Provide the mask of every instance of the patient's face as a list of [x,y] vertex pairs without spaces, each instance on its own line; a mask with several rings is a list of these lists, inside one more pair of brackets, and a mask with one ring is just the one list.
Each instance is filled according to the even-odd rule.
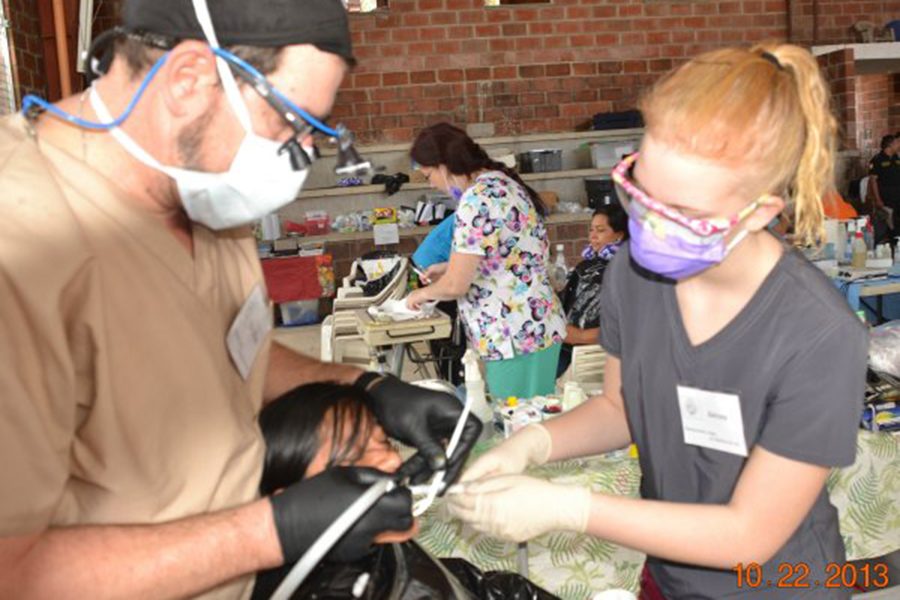
[[[354,448],[350,456],[360,456],[357,460],[353,461],[353,466],[369,467],[390,473],[395,472],[402,465],[402,460],[399,454],[393,447],[383,429],[378,425],[374,423],[371,435],[360,443],[362,447]],[[318,451],[307,469],[306,477],[311,477],[325,470],[327,466],[334,442],[330,437],[333,430],[331,420],[334,416],[330,413],[324,420],[320,432],[322,443]],[[347,426],[345,430],[346,438],[340,441],[342,447],[350,436]]]
[[[362,447],[353,449],[349,456],[360,456],[357,460],[352,461],[352,466],[368,467],[391,473],[397,471],[402,463],[402,458],[392,445],[385,432],[378,424],[374,423],[369,437],[359,442]],[[320,430],[320,436],[322,443],[317,453],[307,468],[306,477],[312,477],[326,470],[334,441],[330,437],[333,430],[332,421],[333,413],[329,413],[323,420]],[[386,531],[376,536],[374,540],[376,544],[401,543],[412,539],[418,532],[419,526],[417,519],[410,530],[403,532]],[[349,427],[345,427],[345,440],[341,441],[342,447],[350,437]]]

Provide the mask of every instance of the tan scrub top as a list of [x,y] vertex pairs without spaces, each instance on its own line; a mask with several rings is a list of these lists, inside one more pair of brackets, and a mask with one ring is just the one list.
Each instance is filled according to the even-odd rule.
[[[133,205],[111,182],[69,154],[31,136],[21,116],[0,120],[0,456],[4,457],[0,482],[0,536],[37,532],[54,525],[156,523],[235,506],[255,499],[265,451],[257,422],[268,355],[268,338],[258,353],[247,381],[243,380],[231,360],[226,343],[227,331],[250,292],[263,282],[254,240],[248,231],[214,232],[195,224],[193,258],[157,218]],[[235,598],[247,596],[253,579],[248,577],[218,589],[204,597]]]

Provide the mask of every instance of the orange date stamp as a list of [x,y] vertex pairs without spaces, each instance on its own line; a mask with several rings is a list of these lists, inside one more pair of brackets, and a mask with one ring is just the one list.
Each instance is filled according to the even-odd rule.
[[849,588],[878,589],[889,587],[888,565],[884,563],[877,563],[857,565],[850,563],[828,563],[825,568],[825,577],[821,579],[811,579],[809,565],[802,562],[796,563],[779,563],[777,567],[778,579],[764,579],[762,567],[758,563],[738,564],[731,569],[737,576],[737,587],[753,589],[772,588]]

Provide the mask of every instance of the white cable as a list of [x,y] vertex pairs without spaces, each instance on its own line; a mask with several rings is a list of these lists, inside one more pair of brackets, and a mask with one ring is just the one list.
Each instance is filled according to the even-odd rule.
[[[446,472],[445,470],[436,472],[430,484],[425,497],[417,501],[413,508],[413,516],[418,517],[425,513],[431,506],[442,489]],[[448,461],[452,458],[460,439],[472,406],[472,396],[466,393],[466,399],[461,416],[457,423],[449,442],[446,453]],[[418,488],[421,490],[421,486],[414,486]]]
[[272,600],[289,600],[309,574],[341,537],[385,494],[393,490],[397,486],[392,480],[384,479],[373,484],[346,509],[319,537],[294,566],[272,595]]
[[[228,63],[223,58],[216,56],[216,66],[225,92],[231,106],[246,133],[253,133],[249,112],[243,99]],[[192,2],[196,17],[211,48],[220,49],[220,47],[206,0],[193,0]]]

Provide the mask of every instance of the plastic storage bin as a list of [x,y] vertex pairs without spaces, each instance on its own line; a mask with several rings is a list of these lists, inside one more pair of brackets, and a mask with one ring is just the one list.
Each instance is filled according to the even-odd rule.
[[328,213],[325,211],[307,211],[305,216],[306,218],[305,222],[307,235],[318,235],[330,233],[330,221]]
[[609,169],[623,159],[623,156],[633,154],[637,149],[637,144],[633,141],[621,141],[601,142],[590,143],[590,147],[592,166],[597,169]]
[[518,154],[519,162],[519,170],[523,173],[536,173],[562,171],[562,149],[536,149]]
[[628,110],[630,111],[599,113],[595,114],[593,118],[593,130],[599,130],[626,129],[643,127],[644,125],[641,113],[637,110]]
[[589,208],[596,209],[606,204],[605,199],[608,198],[612,204],[618,204],[619,200],[611,177],[604,176],[592,177],[585,178],[585,187]]
[[317,323],[319,320],[319,299],[312,299],[287,302],[279,304],[280,315],[282,324],[286,326],[297,326]]

